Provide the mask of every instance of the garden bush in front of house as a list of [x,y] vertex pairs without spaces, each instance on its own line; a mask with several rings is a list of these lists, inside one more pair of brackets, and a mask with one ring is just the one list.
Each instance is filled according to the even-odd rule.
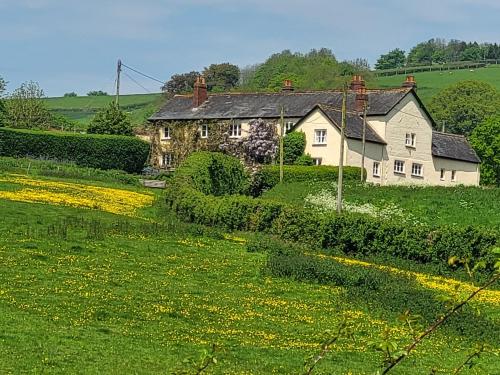
[[143,168],[149,153],[149,144],[135,137],[107,135],[94,135],[41,131],[0,128],[0,156],[56,160],[73,162],[79,166],[102,169],[106,170],[110,169],[123,170],[130,173],[140,173]]
[[[217,196],[203,193],[210,190],[211,178],[219,175],[209,171],[211,158],[213,153],[202,153],[199,156],[195,154],[185,169],[179,168],[180,172],[167,187],[166,200],[169,207],[174,210],[182,220],[210,226],[216,226],[229,230],[241,230],[265,232],[287,241],[306,244],[314,248],[333,249],[348,254],[370,255],[383,254],[425,263],[433,262],[440,263],[447,262],[451,256],[470,259],[472,263],[478,259],[486,260],[491,267],[493,259],[489,250],[500,242],[500,234],[497,230],[478,227],[432,226],[425,224],[403,225],[395,220],[378,218],[360,214],[343,214],[323,213],[271,200],[240,195]],[[318,168],[319,177],[332,176]],[[231,186],[240,186],[241,174]],[[312,176],[310,171],[298,177]],[[190,175],[195,172],[198,182]],[[223,157],[235,159],[231,163],[238,159],[227,156]],[[230,174],[223,177],[229,178]]]
[[[304,181],[313,182],[326,182],[338,180],[338,167],[334,166],[317,166],[295,165],[284,165],[284,182],[300,182]],[[280,169],[278,165],[265,165],[255,174],[252,181],[251,192],[253,196],[258,196],[264,191],[268,190],[275,186],[279,183],[279,179]],[[344,181],[358,181],[361,173],[359,167],[344,167],[343,174]]]

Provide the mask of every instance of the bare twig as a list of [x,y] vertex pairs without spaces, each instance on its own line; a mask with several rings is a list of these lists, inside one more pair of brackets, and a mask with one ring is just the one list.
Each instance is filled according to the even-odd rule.
[[447,312],[446,314],[436,321],[430,326],[422,333],[406,348],[405,352],[396,358],[382,373],[382,375],[386,374],[397,365],[414,350],[417,345],[425,338],[432,333],[439,327],[449,319],[452,315],[458,311],[465,305],[475,297],[478,293],[492,285],[500,279],[500,274],[496,274],[491,277],[489,281],[479,288],[470,294],[465,300],[458,304]]

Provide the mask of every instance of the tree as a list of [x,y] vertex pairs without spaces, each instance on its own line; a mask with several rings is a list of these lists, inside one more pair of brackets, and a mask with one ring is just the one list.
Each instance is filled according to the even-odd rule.
[[471,144],[482,161],[481,166],[481,184],[490,185],[496,184],[497,187],[500,186],[500,115],[497,116],[491,117],[484,121],[475,128],[470,137]]
[[394,69],[399,68],[404,66],[406,61],[406,56],[405,51],[398,48],[395,49],[387,53],[380,56],[375,65],[375,69],[379,70],[386,69]]
[[77,93],[73,92],[68,92],[70,93],[66,93],[65,92],[64,97],[76,97],[78,96]]
[[500,94],[494,87],[487,83],[475,81],[462,81],[443,90],[433,97],[429,106],[431,112],[439,127],[444,123],[447,131],[454,133],[465,135],[469,135],[479,123],[483,122],[487,118],[498,113],[500,108]]
[[91,121],[87,130],[88,133],[99,134],[126,135],[133,135],[132,126],[130,120],[125,112],[119,108],[113,100],[109,105],[98,112]]
[[196,71],[192,71],[188,73],[178,74],[173,75],[170,80],[165,83],[161,88],[163,92],[170,94],[178,94],[189,93],[193,91],[193,88],[196,78],[202,75]]
[[303,155],[305,150],[306,144],[306,140],[305,133],[297,131],[293,131],[289,133],[284,137],[284,164],[291,165],[295,163],[297,159]]
[[212,64],[204,69],[203,74],[206,80],[209,91],[220,92],[224,92],[229,90],[237,86],[240,78],[240,69],[235,65],[228,63],[224,63],[220,64]]
[[278,135],[276,131],[276,125],[270,122],[266,123],[261,119],[250,121],[249,128],[249,133],[248,137],[242,138],[240,141],[246,159],[251,162],[263,164],[271,162],[275,157],[278,150]]
[[94,90],[96,91],[91,91],[87,93],[87,96],[108,96],[108,93],[101,90]]
[[4,126],[5,120],[7,115],[5,105],[3,99],[3,95],[5,91],[6,87],[6,82],[1,76],[0,78],[0,127]]
[[48,128],[51,124],[52,120],[52,116],[42,99],[45,95],[38,83],[31,81],[24,83],[11,94],[5,104],[6,112],[6,120],[9,126],[15,128],[42,129]]

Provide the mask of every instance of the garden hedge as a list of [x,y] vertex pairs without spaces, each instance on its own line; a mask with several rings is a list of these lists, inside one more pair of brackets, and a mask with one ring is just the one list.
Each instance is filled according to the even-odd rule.
[[[293,165],[284,165],[284,182],[297,182],[308,181],[312,182],[325,181],[338,181],[338,167],[334,166],[315,166]],[[258,196],[264,191],[270,189],[279,183],[279,175],[280,167],[277,165],[266,165],[255,174],[253,178],[251,192],[253,196]],[[344,180],[359,181],[360,175],[360,168],[356,167],[344,167],[343,176]]]
[[[410,225],[360,214],[345,214],[323,213],[294,206],[277,201],[240,195],[218,196],[204,194],[211,182],[204,181],[209,178],[210,173],[199,171],[203,183],[193,183],[182,177],[187,173],[180,168],[182,176],[175,176],[165,192],[168,206],[175,211],[182,220],[204,225],[221,227],[227,230],[240,230],[264,232],[274,235],[283,240],[301,243],[317,248],[341,250],[344,254],[385,254],[424,263],[433,262],[446,262],[453,256],[469,258],[473,260],[481,258],[492,262],[491,248],[500,243],[500,234],[498,230],[479,227],[433,226],[424,224]],[[331,177],[334,173],[329,168],[312,168],[318,172],[317,178]],[[296,178],[305,178],[314,172],[296,173]],[[348,175],[356,172],[354,168]],[[267,167],[263,170],[274,170]]]
[[132,173],[139,173],[143,168],[149,153],[149,144],[135,137],[103,135],[95,135],[40,131],[0,128],[0,156],[19,157],[26,157],[38,159],[48,159],[60,161],[70,161],[80,166],[103,169],[113,169],[122,170]]

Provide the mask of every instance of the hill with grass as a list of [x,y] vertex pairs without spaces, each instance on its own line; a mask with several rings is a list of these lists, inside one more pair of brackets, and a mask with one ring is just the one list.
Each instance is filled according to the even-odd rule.
[[[75,125],[75,130],[85,130],[87,126],[97,111],[108,105],[110,102],[115,100],[115,96],[83,96],[79,97],[56,97],[43,99],[51,111],[64,116],[73,121]],[[138,126],[142,124],[148,116],[158,109],[162,102],[162,93],[154,93],[152,94],[144,94],[124,95],[120,96],[120,107],[130,115],[133,125]]]
[[[492,85],[500,91],[500,65],[491,65],[484,68],[474,69],[448,70],[428,72],[414,73],[417,83],[419,96],[427,106],[433,96],[443,89],[460,81],[473,80],[486,82]],[[378,77],[372,82],[368,85],[373,88],[387,88],[400,86],[405,79],[405,74],[399,75]]]

